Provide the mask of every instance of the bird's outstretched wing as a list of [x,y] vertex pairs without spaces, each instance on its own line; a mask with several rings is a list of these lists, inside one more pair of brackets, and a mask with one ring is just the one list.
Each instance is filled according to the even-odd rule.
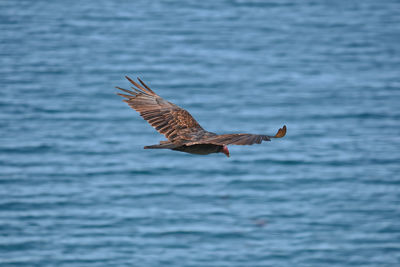
[[160,133],[165,135],[171,142],[185,142],[197,140],[199,135],[201,135],[206,132],[192,116],[190,113],[176,105],[163,99],[149,88],[145,83],[138,78],[139,84],[126,76],[126,77],[135,87],[131,87],[133,91],[117,87],[115,87],[129,94],[123,94],[119,93],[117,94],[127,99],[122,100],[127,103],[132,108],[140,113],[140,115]]
[[216,135],[208,138],[204,138],[198,141],[190,142],[185,145],[203,144],[226,145],[251,145],[256,143],[259,144],[263,141],[271,141],[271,138],[280,138],[286,135],[286,125],[279,129],[275,136],[270,136],[266,135],[248,134],[232,134]]

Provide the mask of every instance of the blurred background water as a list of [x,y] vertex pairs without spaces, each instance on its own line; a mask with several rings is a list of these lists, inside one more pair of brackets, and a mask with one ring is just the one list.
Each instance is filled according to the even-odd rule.
[[[394,266],[400,263],[400,109],[400,3],[396,1],[258,1],[254,0],[198,1],[0,1],[0,266]],[[163,138],[116,96],[114,86],[128,87],[123,75],[139,76],[163,97],[189,110],[205,129],[219,133],[244,132],[272,134],[285,123],[289,134],[283,139],[247,147],[231,146],[231,159],[219,154],[199,156],[170,151],[143,151],[143,145],[157,144]]]

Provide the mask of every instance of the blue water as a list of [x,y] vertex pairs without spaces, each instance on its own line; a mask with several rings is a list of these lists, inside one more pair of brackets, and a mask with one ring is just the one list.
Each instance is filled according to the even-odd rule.
[[[400,260],[400,1],[232,1],[15,1],[0,1],[0,266],[397,266]],[[219,133],[243,132],[273,134],[282,125],[287,124],[288,132],[285,138],[260,145],[230,147],[231,159],[219,154],[197,156],[173,151],[143,150],[143,146],[157,143],[164,138],[156,132],[117,96],[114,86],[129,87],[123,75],[139,76],[163,97],[189,110],[205,129]]]

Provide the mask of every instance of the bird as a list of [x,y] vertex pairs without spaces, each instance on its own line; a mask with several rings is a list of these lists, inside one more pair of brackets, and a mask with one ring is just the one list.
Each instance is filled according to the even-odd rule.
[[156,93],[139,78],[137,83],[127,76],[124,77],[133,85],[130,90],[116,86],[116,88],[124,92],[117,95],[124,97],[123,101],[139,113],[141,117],[145,120],[161,134],[162,134],[168,139],[155,145],[144,146],[144,149],[167,149],[200,155],[207,155],[213,153],[222,153],[229,157],[230,155],[227,145],[246,145],[259,144],[263,141],[271,141],[272,138],[281,138],[285,136],[287,130],[286,125],[279,129],[274,136],[258,134],[239,133],[229,134],[218,134],[207,131],[201,127],[188,111],[164,99]]

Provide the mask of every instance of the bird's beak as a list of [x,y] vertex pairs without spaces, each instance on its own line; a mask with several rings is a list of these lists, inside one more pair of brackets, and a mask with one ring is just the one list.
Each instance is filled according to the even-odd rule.
[[227,147],[228,146],[223,146],[223,148],[221,152],[223,153],[228,157],[230,157],[229,151]]

